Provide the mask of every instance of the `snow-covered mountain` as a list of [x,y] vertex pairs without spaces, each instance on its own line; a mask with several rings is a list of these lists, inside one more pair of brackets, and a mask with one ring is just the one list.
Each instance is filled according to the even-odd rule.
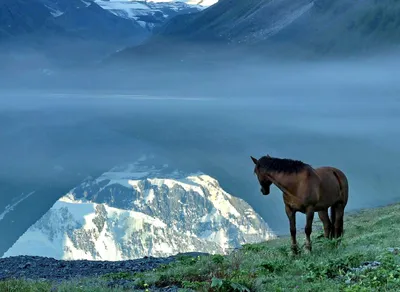
[[193,0],[187,1],[170,1],[166,0],[142,1],[120,0],[95,0],[96,3],[106,10],[107,10],[120,17],[128,19],[133,19],[140,23],[145,28],[151,30],[163,24],[172,17],[183,14],[188,14],[198,12],[217,2],[216,0],[200,1]]
[[96,179],[88,179],[57,201],[47,213],[25,232],[3,256],[26,255],[48,256],[58,259],[121,260],[152,256],[167,256],[181,252],[196,251],[212,253],[226,253],[229,249],[238,247],[242,244],[268,240],[276,237],[260,216],[244,201],[229,194],[223,190],[216,179],[201,173],[186,175],[176,171],[172,172],[167,165],[160,167],[146,167],[141,161],[127,166],[114,168]]

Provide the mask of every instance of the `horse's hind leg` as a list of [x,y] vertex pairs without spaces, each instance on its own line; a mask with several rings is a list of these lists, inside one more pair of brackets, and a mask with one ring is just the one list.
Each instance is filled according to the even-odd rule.
[[311,208],[309,208],[306,212],[306,223],[305,230],[306,238],[306,242],[305,246],[307,250],[311,252],[312,248],[311,243],[311,238],[312,228],[312,224],[314,217],[314,210]]
[[331,231],[331,238],[335,238],[337,237],[336,235],[336,231],[334,226],[336,221],[336,213],[335,206],[332,206],[331,209],[331,216],[330,220],[332,224]]
[[332,225],[330,219],[329,220],[328,210],[324,210],[326,211],[322,211],[318,212],[318,215],[320,219],[323,224],[324,232],[324,237],[327,238],[331,238],[332,236]]
[[339,204],[334,207],[335,219],[334,226],[335,234],[335,238],[338,238],[342,236],[343,232],[343,224],[344,210],[344,206],[343,204]]

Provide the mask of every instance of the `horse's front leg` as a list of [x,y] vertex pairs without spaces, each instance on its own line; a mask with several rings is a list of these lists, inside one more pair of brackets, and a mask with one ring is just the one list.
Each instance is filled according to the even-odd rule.
[[285,209],[287,216],[289,220],[290,226],[290,231],[292,243],[291,246],[292,251],[294,254],[298,254],[298,250],[299,251],[297,242],[296,237],[296,216],[295,218],[296,211],[293,210],[290,206],[286,205],[285,204]]
[[307,250],[311,252],[312,248],[311,243],[311,238],[312,228],[312,224],[314,217],[314,209],[312,208],[308,208],[306,212],[306,223],[305,230],[306,238],[306,242],[305,246]]

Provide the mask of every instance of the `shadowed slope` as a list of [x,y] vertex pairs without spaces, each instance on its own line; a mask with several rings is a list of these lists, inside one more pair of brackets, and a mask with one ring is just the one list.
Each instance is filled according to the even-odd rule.
[[222,0],[205,10],[195,14],[178,16],[174,18],[164,26],[162,30],[145,44],[140,47],[128,49],[126,53],[161,52],[165,54],[173,53],[185,55],[189,52],[193,52],[193,47],[200,47],[219,46],[221,50],[243,48],[260,54],[264,56],[287,56],[308,57],[368,53],[376,50],[392,48],[400,41],[400,3],[393,0],[384,0],[380,1],[370,0],[361,1],[345,0],[336,0],[332,1],[322,0],[301,0],[297,1],[283,0],[260,0],[240,1]]

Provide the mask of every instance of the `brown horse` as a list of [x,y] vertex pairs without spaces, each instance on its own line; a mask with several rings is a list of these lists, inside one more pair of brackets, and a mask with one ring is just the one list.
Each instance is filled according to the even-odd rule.
[[[292,244],[292,251],[297,254],[298,248],[296,237],[296,220],[295,215],[297,211],[306,214],[306,224],[305,228],[306,240],[305,248],[311,252],[311,241],[310,237],[312,230],[312,224],[314,217],[314,212],[317,212],[324,226],[324,236],[327,238],[340,238],[343,234],[343,222],[344,212],[348,199],[348,180],[344,173],[338,169],[331,167],[324,167],[314,168],[307,164],[297,160],[274,158],[268,155],[258,159],[250,156],[255,165],[254,172],[257,176],[260,184],[262,194],[267,195],[270,193],[270,188],[271,184],[275,184],[283,193],[284,207],[290,223],[290,229]],[[331,207],[331,218],[329,220],[328,211]]]

